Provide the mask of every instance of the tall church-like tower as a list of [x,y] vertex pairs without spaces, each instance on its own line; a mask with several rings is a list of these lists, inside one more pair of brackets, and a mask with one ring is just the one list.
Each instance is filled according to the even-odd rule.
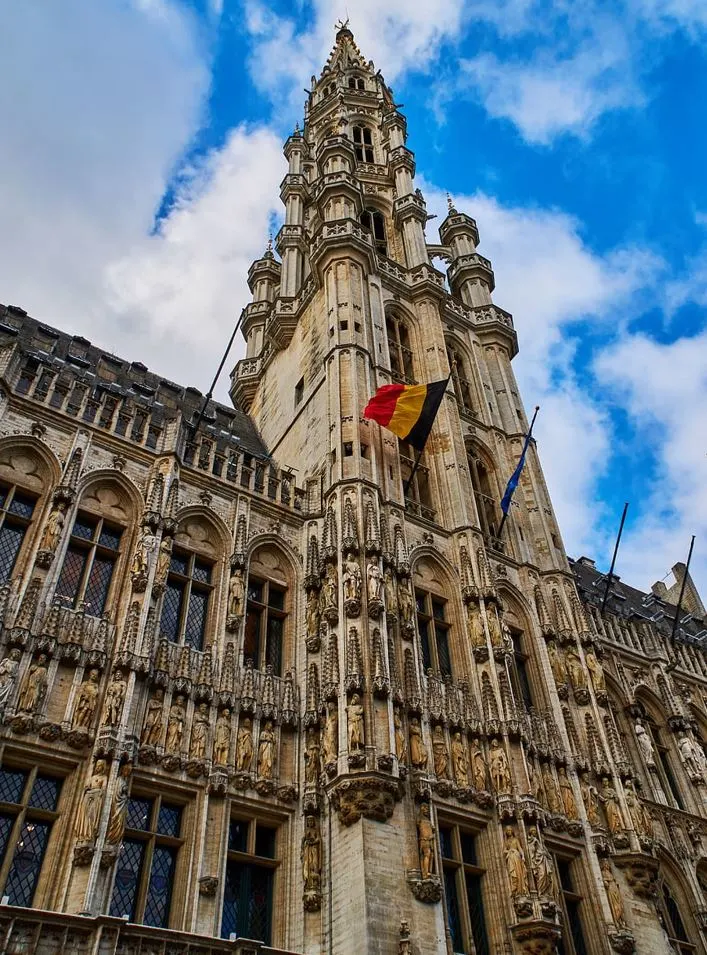
[[[606,955],[707,953],[707,667],[704,607],[683,565],[675,565],[676,586],[643,593],[599,573],[590,558],[567,560],[533,444],[503,531],[498,503],[519,456],[528,425],[510,364],[518,349],[511,316],[491,301],[495,281],[473,220],[450,205],[436,245],[425,241],[427,216],[401,114],[383,80],[343,26],[319,79],[313,78],[304,123],[284,145],[289,168],[280,189],[287,215],[275,243],[248,271],[252,298],[242,314],[247,353],[231,374],[234,410],[7,306],[0,306],[0,955]],[[417,473],[410,448],[361,414],[381,384],[444,381],[449,383]],[[672,601],[685,582],[690,613],[680,616]]]

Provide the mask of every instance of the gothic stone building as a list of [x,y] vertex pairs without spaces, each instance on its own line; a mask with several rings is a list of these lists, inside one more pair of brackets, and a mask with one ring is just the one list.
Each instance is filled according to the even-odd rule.
[[[392,93],[344,26],[307,102],[304,127],[284,144],[289,170],[281,185],[286,217],[275,244],[248,272],[252,298],[242,314],[247,353],[231,374],[234,409],[211,402],[200,419],[201,396],[7,306],[0,321],[0,947],[6,953],[125,955],[296,953],[304,955],[705,953],[707,938],[706,776],[707,700],[704,609],[691,585],[688,616],[671,642],[674,592],[640,593],[615,580],[604,615],[598,609],[607,582],[587,559],[567,560],[536,452],[532,448],[501,540],[497,502],[519,455],[527,422],[510,363],[518,349],[511,315],[492,303],[492,264],[477,252],[477,223],[451,205],[436,246],[425,242],[425,199],[413,184],[415,164]],[[391,433],[361,417],[366,400],[384,383],[437,380],[452,377],[420,468],[404,496],[412,455]]]

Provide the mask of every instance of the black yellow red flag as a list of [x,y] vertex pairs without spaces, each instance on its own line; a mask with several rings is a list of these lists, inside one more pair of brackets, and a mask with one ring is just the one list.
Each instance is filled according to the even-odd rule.
[[422,451],[429,435],[448,383],[448,378],[443,380],[420,385],[391,384],[380,387],[364,409],[364,417],[374,420],[408,442],[418,451]]

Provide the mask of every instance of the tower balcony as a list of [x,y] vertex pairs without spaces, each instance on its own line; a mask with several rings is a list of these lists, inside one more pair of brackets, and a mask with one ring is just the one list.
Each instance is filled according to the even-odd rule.
[[495,287],[495,279],[490,260],[476,253],[460,256],[454,260],[448,272],[449,281],[452,288],[458,289],[466,281],[480,280],[492,293]]
[[476,248],[480,242],[479,233],[476,221],[471,217],[463,213],[451,212],[441,224],[439,228],[439,232],[441,241],[445,246],[449,246],[452,240],[458,235],[465,235],[469,237]]
[[263,258],[255,260],[251,265],[248,272],[247,281],[252,293],[257,282],[263,280],[268,281],[273,285],[277,285],[280,280],[281,267],[279,262],[275,259],[270,251]]
[[375,269],[376,255],[373,245],[373,237],[370,231],[366,228],[356,219],[348,218],[325,223],[313,237],[310,246],[310,258],[313,269],[317,268],[328,251],[341,248],[357,251],[367,258],[371,270]]
[[287,199],[294,195],[306,200],[309,190],[306,177],[300,173],[287,173],[283,179],[280,186],[280,197],[283,204],[287,202]]
[[314,199],[321,205],[329,195],[340,196],[347,196],[352,202],[360,207],[362,200],[362,191],[360,183],[351,173],[343,170],[324,174],[317,180],[312,191]]
[[267,317],[273,306],[272,301],[265,301],[251,302],[243,309],[241,331],[245,339],[247,339],[254,325],[260,324],[264,324]]
[[401,228],[402,223],[407,220],[414,219],[418,220],[424,226],[427,220],[427,214],[425,202],[419,191],[415,193],[411,193],[394,200],[393,207],[393,215],[396,228]]
[[260,356],[253,358],[246,358],[238,361],[232,374],[232,383],[230,391],[230,395],[235,405],[247,412],[251,405],[261,377],[262,367],[262,358]]
[[279,254],[283,256],[285,250],[289,248],[295,248],[306,253],[306,243],[304,230],[304,226],[295,224],[284,224],[280,229],[275,239],[275,245]]
[[517,336],[514,328],[512,314],[493,304],[488,304],[469,308],[477,335],[484,341],[490,342],[496,341],[509,349],[511,358],[517,354],[518,350]]
[[414,155],[406,146],[398,146],[390,151],[388,159],[389,167],[394,171],[400,168],[406,168],[410,173],[411,177],[414,177],[416,167]]

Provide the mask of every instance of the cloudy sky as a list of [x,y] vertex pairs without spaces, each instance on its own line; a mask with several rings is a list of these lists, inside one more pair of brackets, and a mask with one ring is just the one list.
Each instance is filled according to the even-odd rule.
[[[536,436],[567,549],[571,555],[588,554],[606,571],[623,501],[632,502],[618,569],[624,580],[645,588],[686,555],[691,532],[697,535],[693,573],[707,598],[707,131],[705,123],[707,10],[704,0],[365,0],[348,1],[351,25],[361,49],[381,69],[409,120],[409,140],[430,211],[443,214],[445,190],[479,223],[482,252],[495,263],[498,304],[514,313],[521,349],[515,365],[527,406],[542,405]],[[0,299],[178,380],[206,390],[235,320],[247,300],[246,273],[281,213],[277,187],[285,169],[280,144],[302,116],[304,88],[323,65],[346,4],[325,0],[37,0],[2,5],[3,79],[0,89]]]

